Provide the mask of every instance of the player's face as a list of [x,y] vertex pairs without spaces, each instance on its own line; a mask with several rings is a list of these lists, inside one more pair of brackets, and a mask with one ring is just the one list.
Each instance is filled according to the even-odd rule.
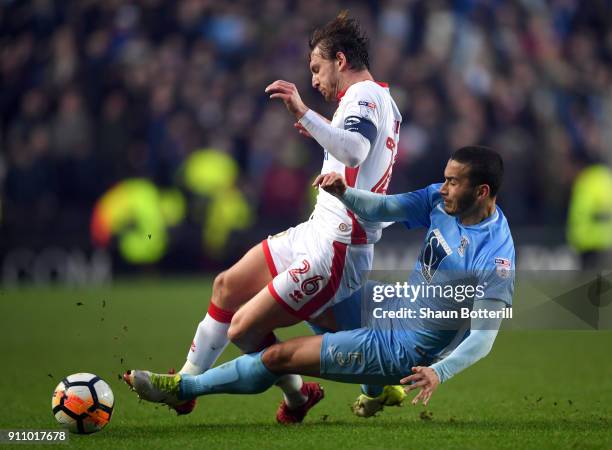
[[310,59],[310,70],[312,74],[312,86],[319,91],[326,101],[331,102],[335,102],[338,91],[339,79],[339,71],[337,61],[333,60],[325,59],[321,54],[320,48],[318,46],[311,52]]
[[450,159],[444,171],[445,181],[440,189],[440,193],[444,201],[444,208],[446,213],[455,216],[462,216],[474,209],[478,200],[477,187],[471,185],[469,178],[469,166]]

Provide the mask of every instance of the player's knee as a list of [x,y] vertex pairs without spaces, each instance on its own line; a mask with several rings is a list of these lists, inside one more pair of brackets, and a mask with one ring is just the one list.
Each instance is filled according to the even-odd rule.
[[242,318],[240,313],[236,313],[233,317],[228,330],[227,335],[229,340],[240,348],[244,351],[244,346],[246,339],[248,330],[247,330],[245,322]]
[[244,335],[244,332],[236,319],[236,315],[234,315],[230,324],[230,326],[228,329],[227,336],[230,341],[235,344],[236,344],[239,339]]
[[240,306],[240,302],[237,301],[236,288],[238,286],[238,282],[231,269],[222,272],[215,277],[213,284],[213,299],[216,305],[222,308],[230,310],[237,310]]
[[267,348],[262,356],[262,361],[268,370],[274,373],[284,373],[290,365],[291,361],[291,353],[287,351],[282,344],[276,344]]
[[232,290],[231,277],[228,271],[223,271],[215,277],[213,284],[213,300],[216,305],[224,309],[231,310],[235,310],[235,305],[232,304]]
[[220,273],[214,278],[213,285],[213,296],[216,298],[221,298],[224,290],[225,284],[225,276],[226,272],[225,271]]

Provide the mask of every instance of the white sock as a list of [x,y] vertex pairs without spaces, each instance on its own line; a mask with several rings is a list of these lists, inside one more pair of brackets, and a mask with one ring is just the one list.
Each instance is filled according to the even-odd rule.
[[194,375],[198,375],[202,373],[203,373],[202,369],[187,359],[184,365],[179,372],[181,374]]
[[187,361],[179,373],[183,373],[191,375],[198,375],[209,369],[215,362],[227,346],[229,342],[227,334],[230,324],[218,321],[207,314],[203,320],[199,323],[190,349],[187,356]]
[[275,384],[283,391],[284,400],[290,409],[295,409],[306,403],[309,397],[302,393],[303,380],[302,380],[301,376],[293,374],[288,374],[281,377]]

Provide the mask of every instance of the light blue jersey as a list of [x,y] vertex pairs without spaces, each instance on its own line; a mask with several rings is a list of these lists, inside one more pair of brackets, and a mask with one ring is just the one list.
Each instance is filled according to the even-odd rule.
[[[421,294],[411,299],[403,297],[385,300],[384,311],[398,311],[402,308],[414,310],[418,316],[421,311],[449,311],[472,307],[475,300],[501,301],[510,307],[514,288],[515,255],[513,242],[507,221],[499,206],[490,217],[475,225],[462,225],[457,217],[447,214],[439,191],[442,184],[434,184],[417,191],[387,197],[349,188],[341,201],[364,220],[402,222],[409,228],[427,228],[421,251],[407,284],[421,287]],[[324,377],[346,381],[386,384],[397,383],[398,377],[405,376],[413,365],[430,365],[441,352],[460,343],[469,333],[470,319],[458,317],[439,317],[435,316],[410,320],[393,318],[377,319],[369,327],[356,330],[325,334],[321,351],[321,372]],[[356,323],[343,322],[342,316],[349,311],[348,317],[355,317],[354,311],[362,302],[371,300],[374,283],[369,283],[361,292],[335,306],[334,310],[343,329],[357,328]],[[472,286],[474,296],[458,301],[463,295],[441,295],[435,286],[452,290],[457,294],[460,287]]]
[[[405,212],[403,223],[409,228],[427,227],[427,231],[420,253],[408,283],[413,286],[421,286],[421,291],[430,295],[419,295],[409,306],[419,312],[431,312],[434,316],[436,311],[459,311],[463,308],[471,308],[475,299],[501,300],[508,306],[512,305],[514,285],[515,254],[513,240],[506,218],[498,206],[490,217],[475,225],[463,225],[458,218],[446,213],[440,191],[441,184],[433,184],[423,189],[395,196]],[[449,345],[458,330],[468,329],[470,320],[458,318],[425,318],[418,322],[401,320],[395,325],[417,333],[416,341],[422,349],[432,355],[436,355]],[[454,295],[440,295],[440,290],[452,288]]]

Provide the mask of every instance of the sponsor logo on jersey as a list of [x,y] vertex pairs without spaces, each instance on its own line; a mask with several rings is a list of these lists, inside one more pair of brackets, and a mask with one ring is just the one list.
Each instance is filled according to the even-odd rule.
[[428,234],[419,258],[421,266],[421,273],[427,283],[430,283],[435,275],[440,264],[446,257],[452,254],[452,250],[437,227]]
[[361,116],[368,119],[368,120],[372,120],[372,113],[376,110],[376,106],[374,103],[366,101],[359,101],[358,103]]
[[499,277],[505,279],[510,277],[511,273],[511,262],[509,258],[496,257],[495,260],[496,272]]
[[371,109],[376,109],[376,104],[372,102],[364,101],[359,101],[358,104],[360,106],[364,106]]

